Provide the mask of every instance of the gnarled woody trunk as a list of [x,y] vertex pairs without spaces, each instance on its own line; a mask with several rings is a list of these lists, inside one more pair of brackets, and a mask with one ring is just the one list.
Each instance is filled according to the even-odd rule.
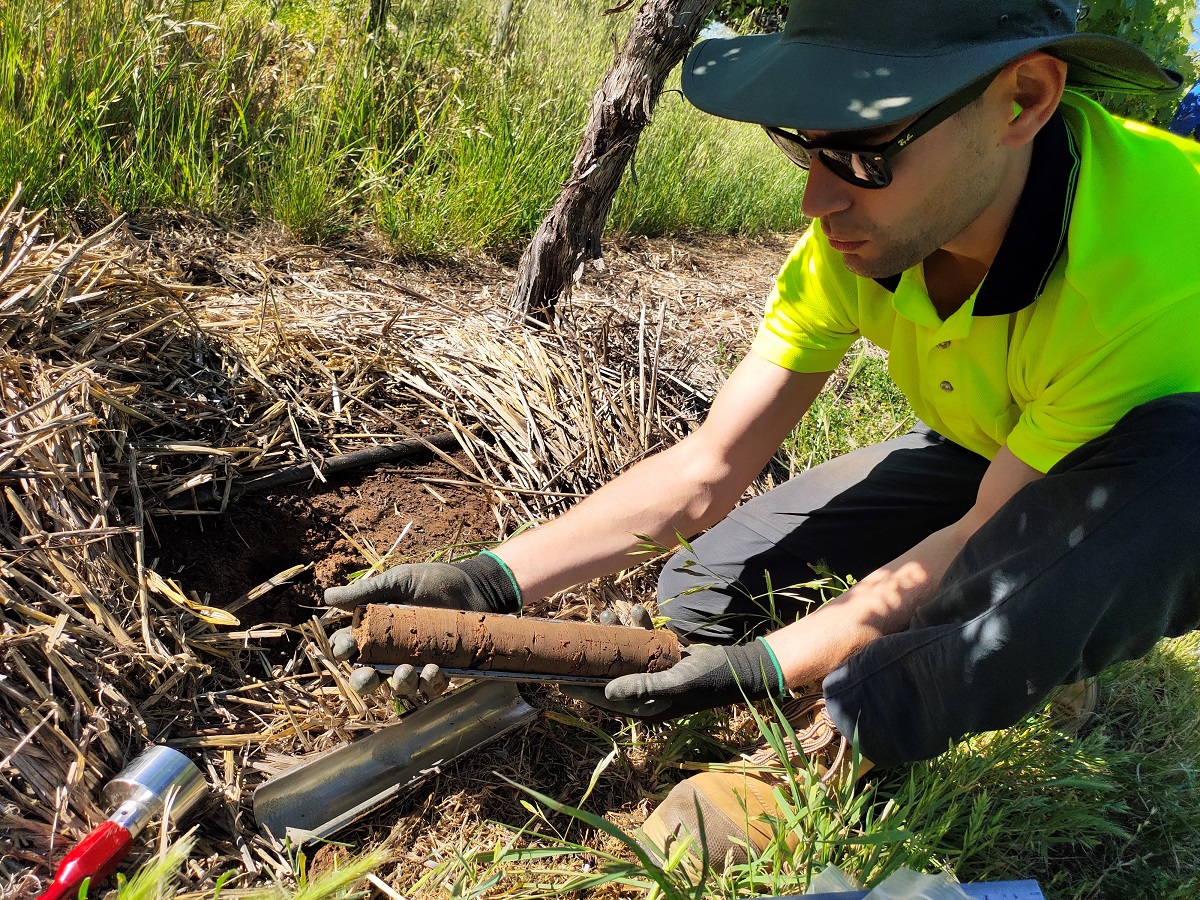
[[600,240],[614,198],[625,169],[632,158],[641,133],[650,119],[668,73],[681,61],[716,4],[716,0],[645,0],[633,20],[626,40],[591,101],[590,116],[568,181],[523,255],[511,301],[514,313],[519,317],[532,317],[550,323],[557,299],[567,295],[584,260],[600,257]]

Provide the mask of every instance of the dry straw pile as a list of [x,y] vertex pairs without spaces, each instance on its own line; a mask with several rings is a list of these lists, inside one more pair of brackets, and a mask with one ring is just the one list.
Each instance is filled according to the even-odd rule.
[[[466,312],[409,289],[290,273],[285,259],[249,255],[214,288],[179,283],[175,262],[116,223],[89,237],[55,238],[14,198],[0,216],[0,380],[4,439],[0,454],[0,893],[31,890],[70,843],[103,817],[98,789],[149,742],[173,744],[199,762],[214,791],[187,874],[198,889],[232,867],[242,872],[225,890],[291,871],[282,847],[256,833],[248,801],[253,788],[294,754],[327,748],[391,716],[383,701],[363,701],[347,690],[344,667],[329,658],[325,633],[340,624],[332,613],[304,624],[242,627],[229,609],[214,608],[155,570],[148,533],[164,515],[219,515],[248,481],[286,466],[308,465],[317,479],[324,460],[361,447],[448,429],[465,451],[454,458],[465,479],[491,491],[502,528],[549,514],[684,429],[698,397],[679,376],[656,365],[660,323],[584,312],[566,332],[510,326],[497,309]],[[290,659],[272,651],[272,640],[287,630],[299,636]]]

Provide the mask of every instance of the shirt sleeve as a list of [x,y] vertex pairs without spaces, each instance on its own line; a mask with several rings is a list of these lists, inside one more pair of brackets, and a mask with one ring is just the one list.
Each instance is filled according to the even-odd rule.
[[1110,430],[1129,410],[1150,400],[1177,393],[1200,391],[1200,330],[1195,326],[1200,317],[1200,294],[1176,303],[1151,316],[1106,343],[1098,350],[1084,354],[1059,370],[1036,399],[1027,404],[1006,442],[1011,453],[1043,474],[1074,449]]
[[853,312],[857,307],[854,277],[843,265],[840,256],[828,246],[815,222],[797,244],[785,262],[766,304],[765,314],[752,346],[756,354],[787,369],[803,373],[833,371],[859,335]]

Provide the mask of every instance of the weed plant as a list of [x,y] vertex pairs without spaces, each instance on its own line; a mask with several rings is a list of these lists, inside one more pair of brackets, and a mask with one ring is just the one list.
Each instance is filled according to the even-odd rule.
[[812,407],[777,455],[777,460],[786,471],[788,477],[848,452],[893,438],[904,433],[914,425],[916,420],[904,395],[887,374],[887,358],[876,348],[864,341],[859,341],[851,350],[833,382],[819,394]]
[[[631,14],[603,16],[598,0],[555,0],[525,5],[507,54],[491,53],[495,0],[395,0],[385,29],[367,35],[364,4],[323,5],[307,0],[12,0],[0,6],[0,184],[23,183],[27,201],[67,215],[104,218],[116,211],[144,214],[167,208],[210,213],[231,224],[277,223],[303,241],[333,240],[351,228],[377,228],[402,252],[441,255],[512,246],[530,237],[568,174],[593,92],[612,56],[611,37],[623,38]],[[623,231],[651,233],[683,229],[736,232],[798,230],[802,174],[773,151],[757,129],[704,116],[670,92],[642,142],[635,169],[616,202],[612,224]]]

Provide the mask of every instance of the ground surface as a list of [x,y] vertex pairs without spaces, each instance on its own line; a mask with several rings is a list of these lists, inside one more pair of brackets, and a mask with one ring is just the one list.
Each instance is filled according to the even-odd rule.
[[[365,569],[386,553],[389,563],[421,561],[445,554],[462,555],[481,542],[494,542],[504,535],[492,508],[497,498],[486,488],[460,483],[461,475],[445,463],[427,456],[322,482],[234,500],[223,516],[157,515],[152,520],[151,558],[158,557],[155,568],[206,603],[222,608],[283,571],[301,564],[306,570],[238,610],[243,624],[303,622],[321,608],[321,591]],[[569,317],[589,307],[608,307],[629,313],[666,304],[670,327],[662,352],[692,356],[690,382],[711,395],[732,363],[745,352],[764,300],[792,240],[785,236],[748,240],[712,236],[621,239],[609,243],[602,267],[588,266],[564,313]],[[188,229],[151,238],[178,266],[177,278],[188,283],[251,290],[255,269],[270,267],[284,299],[291,293],[357,290],[377,297],[383,309],[392,295],[411,301],[413,293],[466,310],[499,301],[512,286],[514,268],[496,260],[478,258],[440,265],[373,258],[361,249],[327,251],[272,244],[269,239],[216,234]],[[424,421],[400,423],[419,433],[430,430]],[[247,260],[251,246],[259,264]]]
[[[459,471],[427,456],[301,487],[234,499],[223,516],[153,515],[148,555],[157,571],[206,604],[224,608],[279,574],[300,565],[303,571],[236,610],[243,627],[275,623],[295,625],[322,613],[321,593],[378,561],[410,562],[467,552],[480,542],[495,542],[513,527],[502,499],[489,487],[465,484]],[[568,803],[577,803],[613,747],[612,738],[628,723],[563,697],[550,685],[527,692],[528,700],[549,715],[439,771],[338,838],[345,844],[309,849],[312,871],[320,871],[345,854],[383,845],[397,860],[380,876],[407,896],[415,883],[465,850],[512,839],[510,830],[529,820],[525,794],[500,780],[499,774]],[[669,322],[660,352],[686,368],[688,383],[710,396],[749,345],[765,298],[792,240],[789,236],[750,241],[713,237],[617,240],[607,245],[604,268],[588,266],[564,315],[593,321],[598,310],[616,356],[632,341],[629,324],[643,314]],[[257,273],[269,270],[280,303],[303,302],[305,296],[351,295],[387,310],[397,298],[465,310],[501,302],[514,278],[511,264],[477,258],[438,266],[390,261],[363,250],[314,250],[189,229],[184,233],[148,237],[176,261],[179,281],[214,285],[218,295],[227,289],[247,296],[258,290]],[[662,768],[661,742],[671,737],[646,734],[594,780],[586,807],[630,830],[642,821],[664,789],[680,775]],[[548,599],[533,610],[540,615],[590,618],[607,605],[626,611],[633,597],[652,588],[651,572],[617,587],[606,582]],[[215,813],[207,833],[218,852],[250,825],[249,792],[267,776],[295,763],[297,758],[271,752],[244,769],[227,815]],[[299,646],[294,628],[256,642],[277,665]],[[241,721],[223,721],[193,734],[236,733],[263,728],[252,707]],[[687,754],[693,759],[724,759],[728,751],[705,734]],[[577,822],[551,817],[571,838],[586,839]],[[427,435],[431,423],[415,418],[399,425]],[[310,734],[319,748],[337,743],[336,736]],[[427,895],[442,895],[446,886],[434,878]],[[593,833],[587,840],[603,845],[609,839]],[[172,731],[186,743],[194,732]],[[332,619],[328,631],[346,623]]]

